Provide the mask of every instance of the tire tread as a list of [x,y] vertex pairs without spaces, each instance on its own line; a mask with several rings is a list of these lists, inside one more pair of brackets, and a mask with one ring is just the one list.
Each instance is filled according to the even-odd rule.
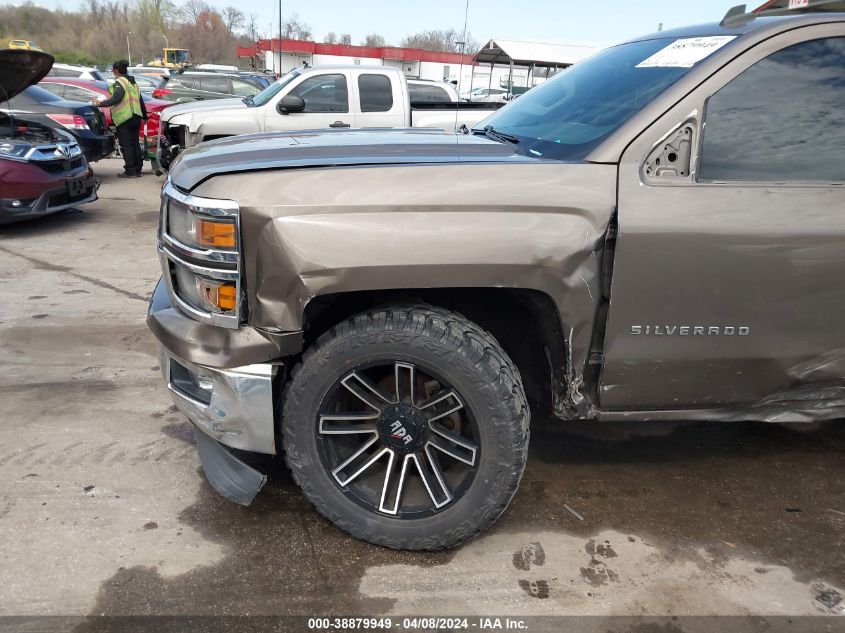
[[[427,304],[413,304],[377,308],[351,317],[337,324],[325,333],[306,351],[293,371],[284,391],[282,433],[287,464],[304,495],[320,514],[340,528],[355,537],[392,548],[435,550],[454,547],[472,538],[487,528],[503,513],[516,492],[526,464],[530,421],[530,412],[519,371],[492,335],[458,313]],[[478,508],[449,531],[407,539],[392,538],[373,529],[373,522],[356,522],[344,517],[304,474],[302,457],[294,447],[296,430],[290,421],[296,420],[296,412],[308,409],[302,400],[300,384],[314,368],[320,367],[337,348],[354,343],[365,334],[389,337],[410,334],[418,336],[421,344],[432,344],[445,349],[450,349],[472,363],[477,376],[502,404],[505,414],[492,412],[491,417],[499,419],[495,432],[496,440],[511,437],[512,446],[507,463],[500,464],[499,479],[488,498],[490,502]]]

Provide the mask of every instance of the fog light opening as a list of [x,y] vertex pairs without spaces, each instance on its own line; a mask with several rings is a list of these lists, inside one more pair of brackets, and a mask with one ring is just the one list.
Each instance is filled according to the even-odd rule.
[[172,389],[178,393],[195,401],[205,406],[210,404],[212,392],[212,380],[211,376],[199,373],[191,370],[175,360],[171,359],[170,366],[170,385]]

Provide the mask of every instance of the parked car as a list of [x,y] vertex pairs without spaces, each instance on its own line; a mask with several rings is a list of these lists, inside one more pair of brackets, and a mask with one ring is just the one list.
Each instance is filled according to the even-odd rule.
[[176,71],[166,67],[154,66],[146,66],[139,64],[129,68],[131,74],[142,74],[150,76],[165,77],[169,77],[172,73]]
[[499,88],[495,88],[479,87],[461,95],[463,99],[473,102],[477,101],[482,102],[505,101],[508,94],[507,90]]
[[158,156],[160,169],[166,170],[173,159],[181,150],[209,139],[268,131],[287,131],[325,128],[404,127],[423,127],[454,129],[463,125],[471,127],[496,110],[497,104],[456,104],[452,102],[422,102],[411,105],[407,81],[400,69],[385,67],[338,66],[319,66],[293,70],[254,97],[220,100],[176,106],[162,113],[162,131]]
[[[134,69],[130,68],[129,73],[135,80],[145,100],[153,99],[152,92],[156,89],[161,87],[167,82],[163,75],[152,75],[141,73],[133,72]],[[103,73],[105,80],[108,85],[112,85],[115,80],[113,73],[111,71]]]
[[461,100],[454,85],[450,83],[440,82],[431,80],[411,79],[407,80],[410,101],[412,105],[420,103],[453,103]]
[[30,50],[41,51],[42,49],[35,44],[35,42],[27,40],[11,40],[8,47],[11,49],[17,49]]
[[6,111],[13,110],[12,114],[49,127],[55,127],[65,130],[74,136],[89,162],[95,162],[112,154],[115,148],[115,136],[108,127],[104,115],[89,103],[66,100],[40,87],[33,85],[24,89],[7,103],[0,106],[0,110]]
[[[48,77],[37,84],[42,88],[66,100],[89,103],[93,97],[107,97],[111,96],[108,85],[104,82],[78,79],[52,78]],[[148,116],[147,122],[141,127],[139,140],[144,151],[144,155],[151,160],[155,157],[156,152],[160,117],[160,112],[165,108],[173,105],[172,102],[145,97],[144,102]],[[109,127],[114,131],[114,127],[109,107],[100,108]],[[137,83],[140,76],[133,75]]]
[[239,71],[238,67],[233,65],[211,64],[200,64],[191,67],[192,70],[210,72],[214,72],[232,74],[237,74]]
[[106,80],[103,73],[97,69],[92,67],[79,66],[55,63],[47,75],[53,77],[78,78],[102,81]]
[[798,422],[845,419],[845,126],[841,125],[845,93],[845,13],[810,12],[774,18],[732,12],[723,22],[651,34],[608,49],[583,61],[492,114],[466,135],[404,130],[265,134],[208,142],[180,154],[165,185],[159,245],[163,277],[152,298],[148,322],[162,346],[162,369],[174,401],[193,423],[200,457],[210,484],[230,499],[248,504],[267,478],[229,450],[283,454],[295,480],[320,513],[356,537],[393,548],[434,549],[457,545],[491,525],[513,498],[525,467],[531,415],[569,420],[670,420]]
[[163,85],[152,92],[154,97],[178,103],[183,103],[195,101],[227,99],[236,96],[241,98],[253,96],[261,92],[261,88],[251,81],[246,80],[239,77],[215,72],[185,72],[172,74]]
[[[0,224],[39,216],[60,211],[97,200],[96,182],[79,146],[70,134],[6,112],[0,112]],[[51,55],[31,49],[0,50],[0,83],[5,91],[0,97],[0,102],[13,98],[28,86],[35,83],[46,74],[53,60]]]
[[260,91],[272,84],[275,80],[275,78],[263,74],[246,72],[241,72],[237,75],[242,79],[248,81],[259,87]]

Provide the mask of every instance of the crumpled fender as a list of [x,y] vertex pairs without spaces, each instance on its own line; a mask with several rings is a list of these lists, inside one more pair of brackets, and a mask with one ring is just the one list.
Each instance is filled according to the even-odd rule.
[[355,166],[327,169],[297,169],[229,174],[212,178],[193,190],[196,195],[237,200],[241,206],[241,225],[251,326],[289,331],[302,329],[305,306],[316,297],[337,293],[386,289],[496,287],[536,290],[549,295],[558,309],[568,361],[564,405],[581,410],[586,404],[581,390],[598,305],[601,298],[599,271],[604,237],[615,207],[616,166],[533,161],[480,164]]

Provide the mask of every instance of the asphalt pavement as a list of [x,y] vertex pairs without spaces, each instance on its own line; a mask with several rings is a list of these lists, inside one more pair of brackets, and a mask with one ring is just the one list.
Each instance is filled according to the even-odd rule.
[[239,507],[217,496],[202,475],[188,422],[174,409],[161,381],[154,339],[145,326],[147,300],[159,275],[155,246],[160,180],[149,173],[138,180],[118,181],[119,160],[106,160],[94,166],[103,181],[99,201],[83,209],[0,229],[0,615],[404,615],[408,614],[493,615],[845,615],[845,422],[798,427],[745,423],[582,423],[570,425],[535,419],[527,473],[511,507],[492,529],[457,550],[433,553],[398,552],[359,542],[334,528],[307,504],[279,461],[262,462],[271,479],[252,507]]

